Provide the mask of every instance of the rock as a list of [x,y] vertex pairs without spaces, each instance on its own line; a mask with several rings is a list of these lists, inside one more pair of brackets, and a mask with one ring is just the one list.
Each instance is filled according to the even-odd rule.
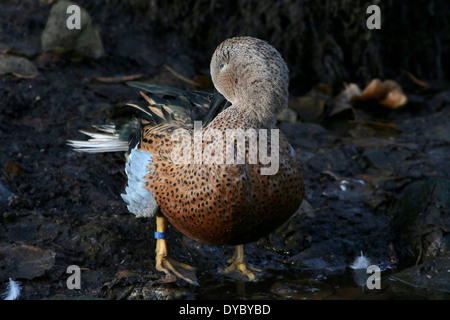
[[25,58],[11,55],[4,54],[0,54],[0,75],[3,75],[13,73],[18,74],[24,76],[33,76],[38,75],[38,71],[35,65],[30,61]]
[[[318,124],[310,123],[283,123],[279,125],[281,130],[285,135],[293,147],[300,147],[306,149],[318,150],[333,146],[337,142],[338,138]],[[297,155],[302,156],[302,152]]]
[[394,225],[399,238],[398,243],[401,248],[403,243],[410,250],[400,251],[400,255],[404,258],[416,259],[418,256],[423,262],[450,251],[450,180],[443,178],[430,178],[426,180],[414,182],[407,186],[402,194],[395,204],[393,208]]
[[450,253],[444,254],[444,256],[429,260],[419,265],[408,268],[397,273],[389,277],[391,287],[391,291],[402,297],[409,297],[413,295],[423,298],[430,299],[450,299]]
[[45,272],[53,267],[55,262],[55,253],[52,251],[43,249],[35,246],[24,244],[18,245],[14,244],[0,243],[0,279],[5,280],[9,278],[20,279],[26,279],[30,280],[36,277],[42,276]]
[[278,121],[282,122],[293,123],[297,122],[297,116],[296,112],[290,109],[283,109],[278,116]]
[[450,127],[447,125],[437,125],[426,132],[426,136],[431,139],[439,141],[440,140],[447,142],[445,143],[450,143]]
[[52,8],[44,30],[41,37],[42,48],[44,51],[65,52],[74,51],[93,58],[99,58],[105,55],[103,45],[97,27],[92,23],[91,18],[86,10],[80,7],[81,29],[69,29],[66,24],[67,20],[70,16],[67,12],[68,7],[76,4],[70,1],[62,0],[54,4]]
[[413,151],[406,148],[401,148],[397,146],[384,146],[380,147],[369,147],[365,149],[363,154],[370,162],[374,167],[379,169],[394,170],[398,169],[400,171],[405,168],[405,163],[408,158],[412,157]]
[[306,122],[311,122],[319,119],[323,113],[325,104],[325,98],[320,97],[316,94],[311,94],[300,97],[292,97],[289,101],[289,109],[295,111],[302,120]]
[[316,244],[296,255],[288,259],[286,262],[292,264],[311,269],[318,269],[332,271],[346,268],[345,258],[346,258],[344,245],[339,241],[331,240],[327,240]]

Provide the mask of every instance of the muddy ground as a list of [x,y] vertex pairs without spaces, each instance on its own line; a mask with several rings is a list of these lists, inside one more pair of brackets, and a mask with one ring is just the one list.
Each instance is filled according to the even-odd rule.
[[[255,243],[246,245],[247,261],[262,270],[255,284],[218,275],[218,270],[225,267],[233,248],[202,245],[184,237],[174,228],[170,228],[169,249],[173,257],[196,267],[200,286],[191,286],[180,280],[174,283],[160,283],[161,275],[154,268],[154,220],[133,218],[120,197],[125,188],[124,155],[116,153],[93,155],[75,153],[66,144],[67,139],[82,138],[78,130],[88,128],[93,123],[100,124],[126,120],[125,103],[139,99],[137,90],[124,85],[124,75],[143,81],[186,89],[209,90],[208,60],[213,51],[207,52],[169,31],[148,37],[147,30],[151,25],[130,23],[133,17],[127,16],[121,22],[118,11],[101,12],[95,5],[94,22],[99,24],[105,53],[99,58],[88,57],[85,53],[42,52],[41,37],[52,6],[44,1],[8,1],[0,3],[0,46],[4,64],[5,56],[26,59],[16,70],[6,63],[0,76],[0,287],[5,288],[10,277],[23,283],[22,299],[102,298],[107,299],[200,299],[223,298],[285,299],[449,298],[450,200],[450,88],[441,74],[440,79],[421,79],[398,70],[396,80],[403,88],[408,101],[402,108],[393,111],[376,101],[339,103],[338,97],[344,86],[310,84],[307,91],[293,81],[289,116],[281,119],[279,125],[296,151],[305,171],[306,197],[301,210],[276,231]],[[362,252],[386,274],[380,291],[370,291],[349,267]],[[81,289],[68,289],[66,282],[70,264],[81,267]]]

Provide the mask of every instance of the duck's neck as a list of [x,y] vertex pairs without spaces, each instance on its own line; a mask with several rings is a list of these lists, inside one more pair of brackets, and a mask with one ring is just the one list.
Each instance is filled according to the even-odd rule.
[[234,113],[239,116],[241,123],[246,127],[251,127],[255,129],[264,128],[270,129],[274,127],[276,122],[276,116],[265,108],[258,104],[257,107],[250,107],[251,105],[244,103],[237,102],[229,108],[234,109]]
[[242,98],[237,100],[232,107],[242,115],[244,121],[249,121],[261,128],[273,128],[275,125],[279,114],[283,109],[287,108],[287,90],[275,90],[275,87],[264,91],[263,87],[256,86],[241,96]]

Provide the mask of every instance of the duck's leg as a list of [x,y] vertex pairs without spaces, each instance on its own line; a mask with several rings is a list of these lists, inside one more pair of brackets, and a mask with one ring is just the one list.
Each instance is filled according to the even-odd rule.
[[157,213],[156,218],[156,228],[155,237],[157,241],[156,244],[156,269],[165,273],[169,277],[175,276],[184,280],[192,284],[197,284],[197,281],[195,273],[195,268],[186,264],[177,261],[173,259],[168,257],[168,252],[166,240],[165,235],[167,228],[168,222],[165,216],[160,213]]
[[220,271],[221,273],[232,276],[234,274],[238,274],[243,275],[251,281],[254,281],[256,278],[255,274],[252,271],[260,272],[262,270],[246,265],[244,257],[244,249],[243,245],[235,245],[235,251],[231,259],[230,258],[227,262],[231,264],[226,268]]

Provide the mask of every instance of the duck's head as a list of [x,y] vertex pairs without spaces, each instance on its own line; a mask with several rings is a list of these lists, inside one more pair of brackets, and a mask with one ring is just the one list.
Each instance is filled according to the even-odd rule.
[[234,37],[226,40],[219,45],[213,55],[210,66],[212,80],[217,90],[237,108],[244,108],[258,117],[264,123],[274,123],[279,112],[287,107],[288,97],[288,86],[289,80],[288,69],[283,59],[277,50],[266,42],[262,40],[250,37]]

